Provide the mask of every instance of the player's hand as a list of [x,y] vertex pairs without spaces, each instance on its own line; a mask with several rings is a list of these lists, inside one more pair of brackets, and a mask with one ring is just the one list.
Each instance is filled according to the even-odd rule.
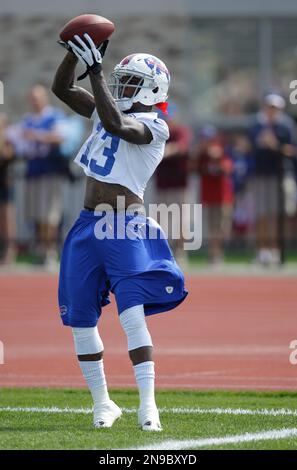
[[57,43],[67,50],[69,52],[73,53],[71,46],[68,46],[70,45],[66,42],[62,40],[58,40]]
[[105,54],[107,47],[109,43],[109,40],[106,40],[104,41],[100,44],[98,48],[102,57],[103,58]]
[[78,43],[81,47],[77,46],[73,41],[68,41],[68,45],[69,45],[72,51],[83,64],[87,66],[87,71],[78,78],[79,81],[86,77],[91,69],[95,74],[100,73],[101,69],[102,60],[109,42],[108,40],[105,41],[97,48],[94,43],[90,36],[86,33],[84,33],[84,40],[77,35],[74,36],[74,38]]
[[93,41],[89,35],[86,33],[82,36],[84,36],[84,40],[77,35],[74,36],[74,38],[81,47],[77,45],[72,41],[68,41],[68,44],[71,48],[73,52],[82,63],[87,66],[88,69],[91,70],[95,68],[102,63],[102,59],[103,57],[99,49],[97,49]]

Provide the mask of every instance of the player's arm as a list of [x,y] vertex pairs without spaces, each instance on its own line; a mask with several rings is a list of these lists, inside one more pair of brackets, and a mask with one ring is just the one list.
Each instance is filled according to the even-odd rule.
[[102,70],[96,74],[91,71],[89,73],[90,80],[95,99],[96,109],[105,130],[131,143],[140,145],[143,144],[149,144],[153,138],[151,132],[147,126],[133,118],[122,114],[116,104],[109,90]]
[[75,70],[78,60],[76,56],[72,52],[68,52],[57,70],[52,86],[53,93],[73,110],[84,117],[90,118],[95,108],[95,101],[93,95],[83,88],[74,85],[74,76]]
[[102,59],[108,43],[103,43],[98,50],[89,35],[84,34],[83,41],[79,36],[75,36],[76,41],[79,45],[79,47],[71,41],[68,42],[76,56],[87,66],[95,101],[96,109],[105,130],[131,143],[138,144],[148,144],[152,141],[153,137],[151,132],[147,126],[133,118],[123,115],[118,108],[110,92],[102,70]]

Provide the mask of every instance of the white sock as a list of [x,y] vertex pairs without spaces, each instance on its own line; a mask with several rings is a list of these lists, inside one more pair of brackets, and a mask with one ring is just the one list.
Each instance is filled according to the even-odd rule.
[[134,366],[134,371],[137,384],[139,390],[140,404],[140,408],[143,409],[152,408],[156,408],[155,396],[154,389],[155,380],[154,363],[153,361],[147,361]]
[[79,361],[82,372],[90,391],[92,395],[94,404],[94,408],[99,407],[106,403],[110,400],[107,387],[104,370],[103,360],[102,359],[98,361]]

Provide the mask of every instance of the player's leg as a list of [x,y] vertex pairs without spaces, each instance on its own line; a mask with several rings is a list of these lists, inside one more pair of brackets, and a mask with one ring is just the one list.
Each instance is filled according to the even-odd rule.
[[112,426],[115,420],[119,418],[122,413],[119,407],[110,399],[109,395],[104,371],[103,356],[104,347],[98,331],[97,327],[83,328],[77,328],[73,327],[72,330],[76,354],[78,359],[81,370],[92,396],[94,405],[94,426],[97,428],[107,428]]
[[111,427],[115,420],[121,416],[121,410],[109,398],[104,371],[103,360],[103,343],[98,333],[97,324],[101,311],[102,306],[108,304],[108,292],[104,270],[101,263],[100,247],[93,234],[93,218],[83,212],[70,231],[64,244],[61,260],[59,286],[59,305],[63,324],[72,328],[75,350],[82,372],[93,398],[94,404],[94,427]]
[[111,240],[105,246],[105,269],[111,285],[111,290],[115,295],[121,324],[127,336],[129,354],[133,365],[140,396],[139,422],[143,430],[154,431],[161,431],[158,411],[155,400],[155,378],[154,363],[152,357],[153,345],[144,316],[172,309],[182,302],[187,294],[184,288],[184,276],[175,262],[165,236],[161,231],[160,226],[152,219],[139,216],[134,220],[133,216],[126,215],[126,227],[127,233],[135,235],[123,239]]
[[140,402],[138,414],[138,418],[139,424],[143,430],[150,431],[162,431],[160,423],[159,414],[155,400],[155,374],[154,363],[152,355],[153,351],[153,346],[150,334],[146,324],[143,305],[137,305],[124,310],[120,315],[120,322],[127,336],[129,356],[132,362],[139,393]]

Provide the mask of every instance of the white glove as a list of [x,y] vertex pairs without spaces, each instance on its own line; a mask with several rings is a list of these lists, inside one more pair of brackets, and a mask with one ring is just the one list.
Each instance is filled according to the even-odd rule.
[[90,70],[96,67],[102,63],[102,56],[100,52],[96,47],[93,41],[90,36],[86,33],[83,34],[85,41],[81,39],[78,35],[75,35],[74,38],[81,46],[81,48],[71,41],[68,41],[68,44],[71,48],[73,52],[81,62],[85,65],[87,65],[87,69]]

